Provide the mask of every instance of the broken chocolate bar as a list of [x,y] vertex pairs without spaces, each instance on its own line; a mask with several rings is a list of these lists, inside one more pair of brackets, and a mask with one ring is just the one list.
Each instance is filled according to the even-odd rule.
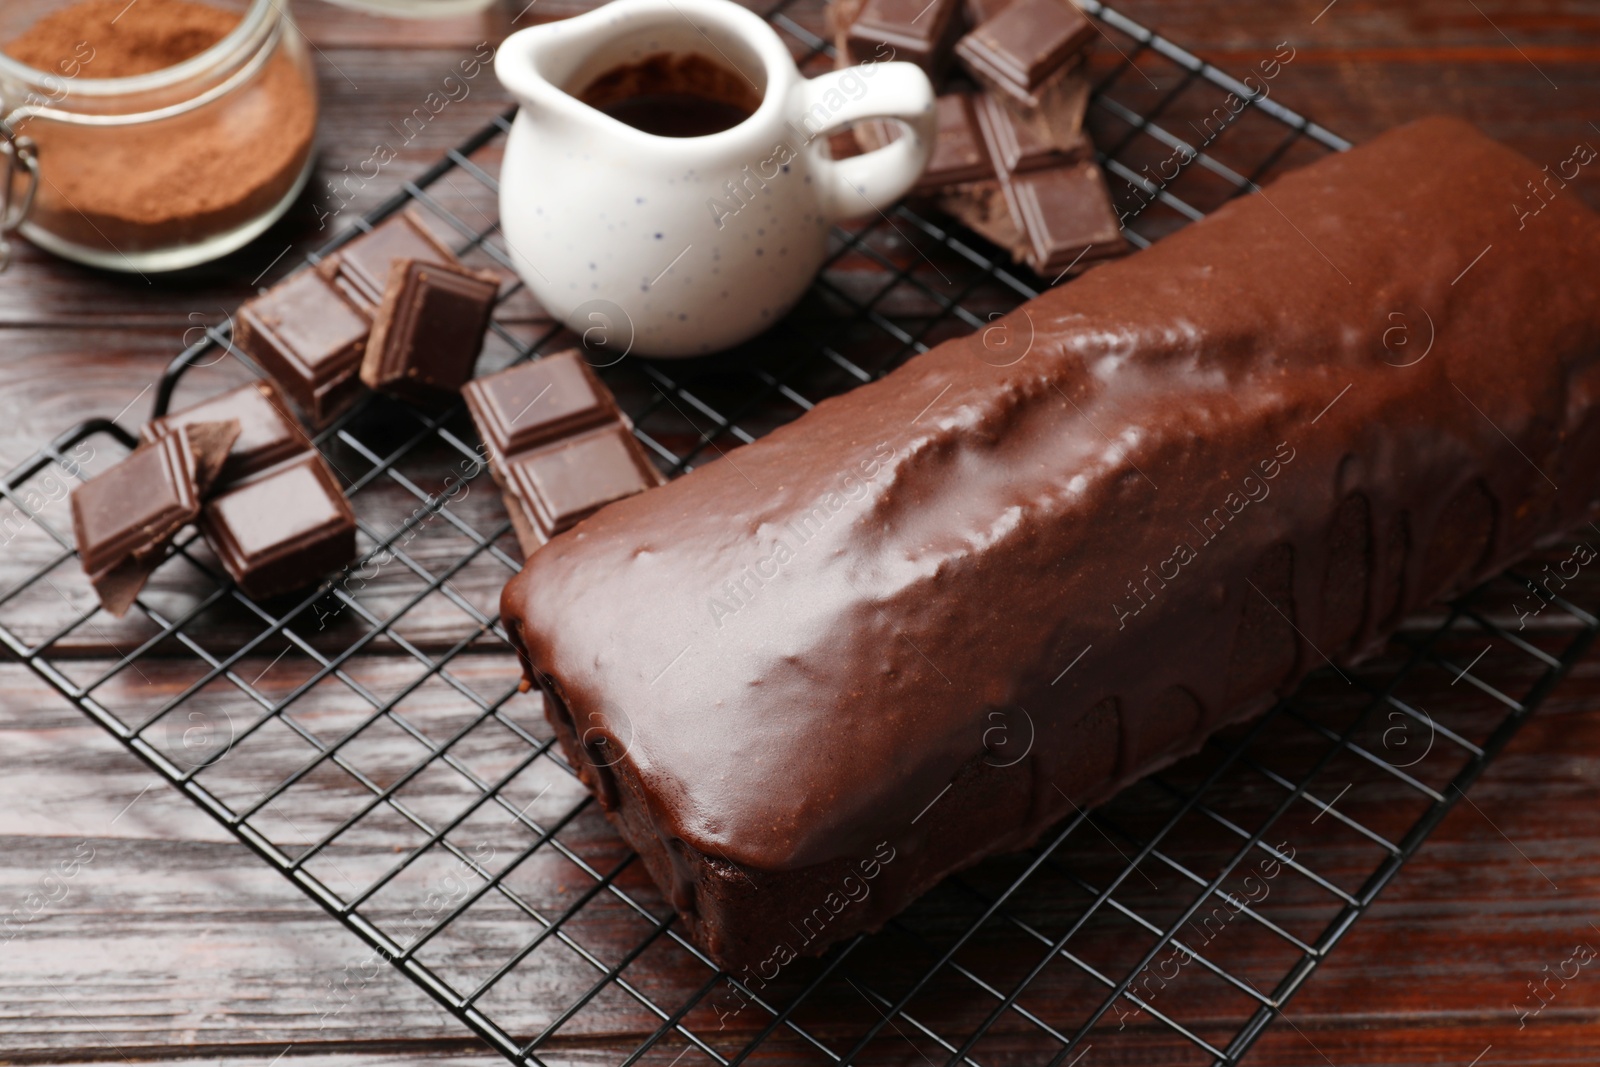
[[851,63],[893,60],[915,63],[931,77],[938,78],[948,65],[952,46],[961,29],[960,0],[867,0],[844,35],[845,50]]
[[1024,106],[1037,107],[1041,102],[1039,90],[1051,76],[1076,58],[1097,32],[1091,22],[1070,0],[1015,0],[993,17],[983,22],[956,43],[955,52],[967,69],[981,84],[1005,93]]
[[393,264],[400,260],[408,259],[440,265],[460,266],[457,257],[411,210],[390,217],[366,234],[353,240],[317,265],[317,271],[347,299],[369,317],[374,316],[382,302]]
[[233,343],[267,372],[315,426],[323,426],[359,395],[360,384],[356,377],[370,327],[367,318],[343,297],[318,273],[303,270],[242,305],[238,315]]
[[486,449],[492,474],[504,486],[507,458],[558,438],[624,418],[610,393],[575,349],[547,356],[469,382],[463,390],[468,407]]
[[462,392],[489,457],[491,473],[504,489],[505,502],[525,555],[608,502],[664,482],[631,433],[631,423],[576,349],[570,349],[469,382]]
[[157,565],[162,561],[174,536],[200,514],[200,499],[220,471],[240,430],[237,420],[187,424],[137,449],[124,459],[74,490],[71,497],[72,522],[81,563],[104,608],[116,617],[123,616]]
[[470,378],[483,343],[500,280],[492,274],[405,258],[394,263],[382,303],[375,317],[360,370],[361,380],[370,387],[418,404],[436,404],[456,394]]
[[207,503],[201,515],[201,531],[240,590],[253,599],[264,600],[305,587],[351,561],[356,553],[354,514],[320,453],[308,452],[231,487]]
[[243,385],[191,406],[146,423],[141,432],[146,442],[152,442],[180,427],[205,422],[237,420],[241,430],[227,455],[218,484],[232,483],[311,447],[309,441],[290,413],[277,388],[269,381],[262,380]]
[[1128,248],[1100,168],[1091,161],[1017,176],[1004,185],[1013,217],[1029,243],[1025,262],[1037,273],[1049,279],[1072,267],[1125,253]]

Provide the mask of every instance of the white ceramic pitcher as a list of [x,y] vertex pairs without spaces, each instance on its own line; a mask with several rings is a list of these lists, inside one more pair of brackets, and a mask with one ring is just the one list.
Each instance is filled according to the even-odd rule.
[[[796,303],[822,263],[832,223],[884,212],[912,186],[928,162],[936,134],[933,88],[921,69],[907,62],[879,61],[805,80],[778,35],[763,19],[730,0],[616,0],[581,16],[516,32],[502,44],[495,73],[521,105],[508,140],[500,182],[501,220],[508,248],[523,279],[549,312],[609,353],[685,357],[727,348],[770,327]],[[657,137],[604,114],[575,96],[602,74],[660,54],[698,54],[748,79],[762,101],[753,115],[727,130],[699,137]],[[827,153],[827,134],[853,122],[875,118],[899,120],[903,134],[890,145],[866,154],[834,162]]]

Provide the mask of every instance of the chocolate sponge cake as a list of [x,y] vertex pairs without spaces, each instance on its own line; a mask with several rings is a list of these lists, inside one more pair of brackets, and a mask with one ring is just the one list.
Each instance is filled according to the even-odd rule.
[[[1490,575],[1588,516],[1600,481],[1600,220],[1545,171],[1460,122],[1433,118],[1288,175],[1150,248],[1045,294],[979,334],[949,342],[673,483],[607,507],[538,551],[503,593],[507,625],[566,752],[707,952],[748,979],[768,978],[791,957],[880,924],[945,875],[991,854],[1027,846],[1052,824],[1193,749],[1219,726],[1259,712],[1309,670],[1370,652],[1405,613]],[[1035,724],[1026,758],[986,748],[996,712]],[[1528,184],[1550,190],[1529,213]]]

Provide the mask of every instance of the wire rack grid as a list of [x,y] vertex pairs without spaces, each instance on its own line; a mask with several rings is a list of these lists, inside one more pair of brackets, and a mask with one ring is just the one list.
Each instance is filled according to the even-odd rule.
[[[255,604],[232,587],[197,534],[184,536],[124,624],[100,614],[78,568],[58,485],[81,479],[137,443],[112,421],[92,420],[63,435],[0,482],[17,524],[0,518],[9,549],[28,571],[0,591],[0,642],[127,747],[507,1059],[532,1066],[579,1041],[614,1050],[618,1063],[741,1062],[1044,1064],[1103,1062],[1236,1063],[1596,635],[1596,617],[1531,579],[1508,574],[1440,614],[1413,620],[1386,652],[1355,672],[1315,674],[1292,699],[1090,814],[1080,811],[1035,848],[952,877],[879,932],[761,978],[723,973],[677,929],[672,911],[595,809],[518,680],[497,616],[498,590],[521,558],[461,408],[429,415],[371,396],[314,439],[339,474],[358,515],[362,560],[294,603]],[[835,234],[832,256],[803,308],[755,344],[730,355],[667,365],[625,359],[604,371],[647,448],[675,475],[774,426],[1027,298],[1045,285],[964,232],[904,205],[888,216]],[[1348,145],[1272,100],[1267,85],[1236,80],[1094,0],[1080,0],[1102,31],[1091,125],[1134,245],[1143,246],[1287,167]],[[463,258],[510,273],[494,219],[495,161],[509,121],[498,118],[313,256],[313,261],[408,204],[454,233]],[[487,361],[507,363],[566,346],[573,338],[530,312],[511,282],[492,326]],[[785,2],[768,14],[808,73],[833,64],[814,6]],[[159,384],[155,411],[164,412],[181,383],[233,352],[225,325],[177,356]],[[330,990],[328,1014],[354,1006],[363,963]],[[1507,625],[1525,601],[1538,606],[1532,631]]]

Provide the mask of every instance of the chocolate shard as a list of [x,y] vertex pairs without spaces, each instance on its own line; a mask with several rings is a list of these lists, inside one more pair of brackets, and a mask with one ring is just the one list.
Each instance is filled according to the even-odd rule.
[[980,24],[956,43],[955,52],[971,75],[982,84],[1008,95],[1024,106],[1035,107],[1041,104],[1040,89],[1052,75],[1080,57],[1081,51],[1097,33],[1091,21],[1069,0],[1015,0],[993,17]]
[[203,499],[209,496],[228,460],[232,446],[241,433],[241,426],[237,418],[224,421],[201,421],[188,424],[184,431],[195,459],[195,483],[199,497]]
[[233,343],[267,372],[315,426],[323,426],[360,394],[357,373],[369,332],[369,320],[315,271],[301,271],[240,306]]
[[367,233],[354,239],[318,264],[316,269],[344,298],[370,318],[375,315],[382,302],[393,264],[398,261],[408,259],[438,265],[459,266],[460,262],[452,250],[440,240],[411,208],[387,219]]
[[205,505],[200,520],[201,529],[211,547],[241,591],[253,599],[264,600],[303,588],[350,562],[356,554],[356,520],[336,480],[319,453],[309,452],[262,472],[222,492]]
[[891,60],[913,62],[934,78],[940,77],[948,66],[952,48],[961,28],[960,0],[865,0],[859,12],[843,35],[845,47],[841,52],[841,60],[847,55],[851,63]]
[[1053,278],[1069,268],[1081,268],[1107,258],[1124,254],[1129,249],[1099,166],[1092,161],[1015,176],[1005,187],[1012,214],[1028,241],[1027,264],[1044,278]]
[[188,424],[138,448],[123,460],[75,489],[71,498],[74,532],[82,566],[106,611],[121,618],[164,557],[176,533],[199,516],[203,491],[219,470],[241,428],[236,420]]
[[487,452],[493,477],[505,486],[505,464],[509,456],[524,452],[562,436],[569,435],[613,421],[626,422],[609,390],[600,382],[577,349],[548,355],[469,382],[462,390],[470,413]]
[[394,261],[383,299],[376,313],[360,371],[362,381],[370,387],[421,405],[436,405],[455,395],[472,376],[499,288],[499,278],[491,273],[409,259]]
[[141,432],[145,442],[151,442],[179,427],[202,422],[237,420],[240,430],[220,474],[220,484],[236,481],[307,449],[311,445],[272,381],[260,380],[236,387],[201,402],[146,423]]

